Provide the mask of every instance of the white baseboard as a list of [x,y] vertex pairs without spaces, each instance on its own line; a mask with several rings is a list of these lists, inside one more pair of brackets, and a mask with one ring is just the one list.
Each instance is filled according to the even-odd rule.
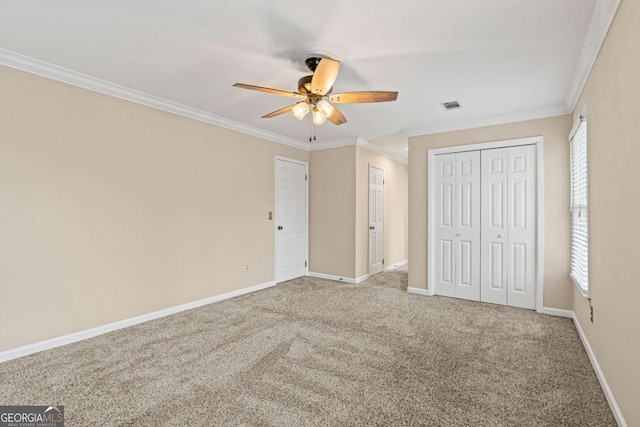
[[324,279],[342,282],[352,284],[358,284],[363,282],[369,278],[368,274],[355,278],[350,278],[350,277],[331,275],[322,273],[308,272],[308,276]]
[[575,313],[574,313],[572,317],[576,328],[598,379],[617,423],[621,427],[627,427],[627,424],[620,409],[601,369],[594,353],[591,347]]
[[[369,277],[368,275],[357,278],[353,278],[342,276],[333,275],[321,273],[313,272],[309,272],[308,275],[309,276],[329,280],[338,281],[340,282],[354,284],[359,283]],[[360,282],[356,281],[360,279]]]
[[233,291],[211,297],[169,308],[138,316],[90,329],[32,344],[26,345],[21,347],[0,352],[0,362],[3,362],[76,342],[135,325],[152,320],[195,308],[275,286],[276,281],[269,282]]
[[583,330],[574,312],[570,310],[567,310],[545,307],[539,313],[573,319],[576,328],[598,379],[614,416],[619,426],[626,427],[627,425],[610,388],[596,358]]
[[408,264],[408,260],[403,260],[384,268],[384,270],[385,272],[390,271]]
[[369,278],[369,274],[368,274],[361,276],[355,279],[355,283],[358,284],[368,279]]
[[426,296],[430,296],[427,289],[418,288],[412,287],[408,287],[407,290],[407,292],[420,295]]
[[547,307],[543,307],[540,313],[553,316],[569,318],[573,318],[574,316],[574,312],[570,310],[567,310]]
[[[555,316],[569,318],[573,319],[576,328],[604,393],[614,416],[617,422],[620,427],[626,427],[627,424],[611,390],[601,369],[594,353],[579,322],[577,317],[573,311],[548,307],[544,307],[539,313]],[[422,295],[430,295],[429,291],[422,288],[408,287],[407,292]]]

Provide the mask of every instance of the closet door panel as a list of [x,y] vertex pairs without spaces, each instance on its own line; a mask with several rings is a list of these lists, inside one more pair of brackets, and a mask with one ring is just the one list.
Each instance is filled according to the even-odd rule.
[[454,237],[456,270],[455,279],[455,297],[476,301],[480,301],[480,175],[480,151],[470,151],[466,152],[456,153],[456,183],[456,199],[454,219],[456,228]]
[[434,188],[436,193],[431,199],[436,205],[434,210],[435,214],[435,244],[433,248],[435,260],[434,265],[435,271],[433,276],[435,281],[435,294],[455,297],[456,283],[455,241],[456,235],[455,213],[456,209],[456,154],[445,154],[435,156],[435,174],[436,182]]
[[481,251],[482,255],[481,280],[481,301],[486,302],[507,305],[507,268],[508,264],[507,237],[507,189],[508,183],[507,174],[508,148],[484,150],[481,153],[481,223]]
[[536,146],[527,146],[509,147],[507,155],[508,161],[507,233],[508,255],[509,264],[508,271],[507,304],[512,306],[531,309],[535,309],[536,261],[536,227],[537,223],[536,212]]

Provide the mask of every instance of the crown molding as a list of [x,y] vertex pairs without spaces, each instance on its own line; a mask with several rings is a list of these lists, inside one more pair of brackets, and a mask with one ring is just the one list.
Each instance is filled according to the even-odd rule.
[[383,148],[358,137],[327,141],[311,144],[248,125],[210,113],[139,91],[42,61],[8,50],[0,48],[0,64],[23,71],[92,91],[115,97],[149,107],[253,136],[307,151],[313,151],[353,145],[358,145],[402,163],[407,164],[407,160]]
[[323,141],[319,141],[311,143],[309,151],[318,151],[323,150],[343,147],[356,145],[357,141],[357,137],[349,137],[345,138]]
[[311,146],[310,151],[316,151],[351,146],[358,146],[381,155],[390,159],[406,165],[408,164],[408,159],[402,156],[396,154],[388,150],[361,137],[351,137],[347,138],[337,139],[313,143]]
[[433,126],[428,128],[413,130],[405,130],[401,132],[410,137],[434,134],[453,131],[483,127],[545,118],[572,113],[566,106],[555,106],[545,108],[501,115],[492,116],[476,119]]
[[381,155],[405,165],[408,165],[408,156],[406,157],[396,154],[376,144],[370,142],[364,138],[358,137],[356,143],[356,145]]
[[[311,144],[216,115],[84,74],[61,67],[4,49],[0,48],[0,64],[55,80],[171,113],[307,151],[313,151],[353,145],[358,145],[405,164],[406,159],[360,137],[340,139]],[[618,9],[621,0],[598,0],[595,5],[581,54],[575,69],[572,82],[563,106],[555,106],[522,112],[499,115],[417,129],[408,129],[401,132],[409,137],[432,134],[545,118],[573,112]]]
[[572,80],[572,84],[568,92],[563,106],[554,106],[540,109],[494,116],[478,119],[433,126],[428,128],[403,130],[403,133],[410,137],[482,127],[544,118],[571,113],[575,110],[577,102],[582,92],[618,9],[621,0],[597,0],[595,6],[585,40]]
[[301,141],[248,125],[210,113],[142,92],[91,76],[42,61],[8,50],[0,48],[0,64],[23,71],[93,91],[125,100],[170,113],[207,123],[299,149],[309,151],[309,144]]
[[573,112],[586,83],[618,9],[621,0],[597,0],[595,5],[582,50],[572,80],[572,85],[567,95],[565,102],[567,109]]

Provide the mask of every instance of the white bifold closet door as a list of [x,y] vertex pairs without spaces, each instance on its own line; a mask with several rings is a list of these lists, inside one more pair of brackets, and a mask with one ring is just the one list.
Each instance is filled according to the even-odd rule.
[[536,148],[532,145],[495,149],[481,150],[481,193],[482,227],[481,250],[482,256],[481,277],[481,301],[531,309],[535,309],[536,240]]
[[430,199],[435,204],[434,275],[435,294],[531,309],[535,309],[536,257],[536,181],[536,145],[529,145],[496,149],[491,149],[436,155],[434,175],[436,180],[435,193]]
[[437,182],[434,200],[436,204],[435,271],[437,294],[476,301],[480,300],[480,162],[480,151],[471,151],[436,156],[435,162]]

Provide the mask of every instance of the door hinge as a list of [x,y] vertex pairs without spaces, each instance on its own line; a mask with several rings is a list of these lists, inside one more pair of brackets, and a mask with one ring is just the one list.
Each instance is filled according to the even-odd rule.
[[307,261],[305,261],[305,267],[307,267]]
[[308,179],[308,175],[306,173],[305,175],[305,181],[309,180]]
[[383,186],[385,184],[385,180],[383,178]]
[[385,262],[384,258],[382,261],[383,265]]

